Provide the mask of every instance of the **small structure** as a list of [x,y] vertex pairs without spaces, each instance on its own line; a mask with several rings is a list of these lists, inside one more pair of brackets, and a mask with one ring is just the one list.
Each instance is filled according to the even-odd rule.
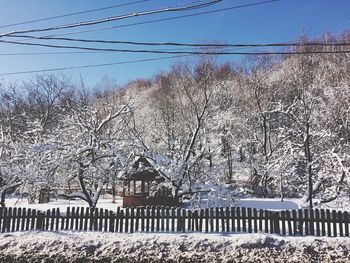
[[[160,183],[164,182],[164,178],[161,177],[158,171],[155,170],[147,160],[147,159],[143,157],[139,157],[134,164],[134,171],[126,176],[124,180],[123,199],[123,207],[150,206],[158,206],[162,205],[167,206],[178,206],[179,202],[177,198],[174,198],[171,194],[171,189],[164,187],[157,187]],[[151,196],[151,191],[153,193]]]

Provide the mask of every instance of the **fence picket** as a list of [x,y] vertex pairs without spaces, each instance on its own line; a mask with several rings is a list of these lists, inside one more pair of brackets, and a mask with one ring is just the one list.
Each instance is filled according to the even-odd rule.
[[281,217],[280,216],[281,221],[282,231],[282,235],[286,235],[286,223],[285,225],[286,221],[286,215],[285,211],[281,211],[280,215]]
[[298,235],[298,226],[297,211],[295,210],[292,211],[293,225],[293,233],[294,235]]
[[226,207],[225,212],[226,228],[226,232],[230,232],[230,212],[229,207]]
[[139,209],[140,221],[140,231],[143,232],[145,231],[145,211],[144,207],[140,208],[137,209]]
[[130,213],[130,233],[133,233],[134,231],[134,226],[135,212],[133,207],[132,206]]
[[[18,216],[17,217],[16,227],[15,231],[19,231],[22,217],[22,208],[18,208],[17,213]],[[0,213],[1,215],[1,211]],[[1,226],[1,222],[0,224]]]
[[252,233],[252,212],[251,208],[248,208],[247,211],[248,228],[248,232],[251,233]]
[[172,221],[171,226],[171,232],[175,232],[175,209],[173,206],[171,209],[171,223]]
[[235,232],[236,231],[235,224],[235,213],[236,209],[235,207],[231,207],[231,216],[230,214],[231,218],[231,228],[232,232]]
[[45,215],[45,219],[46,221],[44,229],[47,230],[49,230],[50,222],[51,215],[51,211],[49,210],[47,210]]
[[69,226],[70,214],[70,207],[67,207],[66,213],[65,226],[65,230],[69,230]]
[[84,212],[84,208],[82,208],[82,213],[80,217],[80,222],[83,222],[83,227],[84,231],[87,231],[88,227],[89,210],[87,207],[85,210],[85,215]]
[[314,236],[315,235],[315,231],[314,220],[315,220],[314,211],[315,210],[311,209],[309,211],[309,218],[310,224],[309,222],[310,226],[309,228],[310,232],[310,235]]
[[129,208],[126,208],[125,213],[125,233],[128,233],[129,231],[129,220],[130,216],[129,212],[130,214]]
[[2,232],[2,228],[3,218],[3,209],[4,211],[3,207],[0,207],[0,232]]
[[11,219],[13,218],[12,213],[12,207],[9,207],[8,212],[7,227],[6,225],[7,231],[7,232],[11,232]]
[[321,235],[324,236],[326,235],[326,226],[325,222],[326,224],[325,210],[323,209],[320,210],[321,224],[321,231],[322,231]]
[[60,217],[61,215],[60,214],[60,210],[61,209],[57,208],[56,213],[56,217],[55,222],[56,220],[56,230],[60,229],[59,228],[59,223]]
[[188,230],[193,232],[194,230],[192,224],[192,211],[190,210],[189,209],[188,213],[187,228]]
[[124,215],[124,211],[122,210],[120,210],[119,219],[119,232],[122,233],[123,231],[123,227]]
[[35,225],[36,221],[35,220],[37,216],[37,212],[36,210],[32,210],[31,217],[31,230],[35,229]]
[[[24,231],[26,226],[26,216],[27,218],[26,208],[23,208],[22,211],[21,226],[21,231]],[[1,223],[0,225],[1,226]],[[1,231],[1,228],[0,229]]]
[[81,214],[80,209],[80,207],[76,207],[75,216],[75,226],[74,224],[75,230],[79,230],[80,217],[78,216]]
[[160,231],[163,232],[165,231],[165,221],[166,217],[165,212],[165,208],[163,205],[161,208],[161,227]]
[[3,220],[1,232],[4,233],[6,230],[7,225],[8,213],[7,215],[8,211],[8,208],[6,207],[4,208],[3,209]]
[[237,225],[237,232],[240,232],[241,230],[240,214],[240,207],[236,207],[236,211]]
[[203,232],[203,225],[204,215],[204,211],[202,208],[199,212],[199,232]]
[[244,207],[241,208],[242,212],[242,224],[243,232],[247,232],[246,217],[246,208]]
[[135,223],[135,231],[138,232],[139,230],[139,226],[140,226],[139,222],[140,216],[140,207],[138,207],[136,208]]
[[70,214],[71,219],[70,221],[69,230],[73,230],[75,223],[74,225],[75,221],[74,223],[75,217],[75,207],[72,207],[71,212],[71,216]]
[[54,207],[52,210],[51,217],[50,230],[53,231],[55,230],[54,225],[55,224],[56,210]]
[[259,209],[259,231],[262,231],[263,229],[263,225],[264,211],[261,209]]
[[113,212],[113,211],[110,210],[109,213],[109,232],[114,232],[115,230],[114,226],[115,220],[115,216]]
[[181,216],[180,212],[181,212],[180,208],[177,208],[176,211],[177,224],[176,231],[179,232],[181,231]]
[[298,220],[299,218],[298,225],[298,234],[302,236],[303,236],[303,210],[299,209],[298,212]]
[[253,210],[254,229],[253,228],[254,233],[257,233],[258,231],[258,224],[257,226],[258,222],[258,211],[255,207]]
[[205,210],[205,232],[208,233],[209,231],[209,210],[207,207]]
[[150,222],[150,208],[148,205],[146,208],[146,232],[149,232]]
[[164,231],[169,232],[170,226],[170,209],[171,208],[167,207],[166,208],[166,230]]
[[320,236],[320,213],[319,209],[315,209],[315,216],[316,232],[316,236]]
[[337,237],[337,214],[335,210],[332,210],[332,215],[333,231],[333,236],[336,237]]
[[16,224],[17,212],[17,208],[15,207],[13,208],[12,223],[11,228],[11,232],[14,232],[16,228]]
[[156,210],[156,231],[159,232],[160,230],[160,207],[157,207]]
[[269,223],[270,227],[270,232],[271,234],[275,233],[274,230],[274,220],[275,222],[274,218],[274,215],[275,213],[271,211],[267,211],[269,221],[270,225]]
[[225,223],[224,210],[222,206],[220,209],[221,228],[221,232],[225,232]]
[[288,233],[289,235],[293,235],[293,232],[291,219],[291,215],[289,210],[286,210],[286,216],[288,228]]
[[156,217],[155,215],[156,211],[154,206],[152,206],[151,211],[151,232],[154,232],[155,228],[155,221]]
[[343,229],[343,215],[341,211],[338,211],[338,216],[337,214],[338,218],[339,230],[339,234],[342,238],[344,236]]
[[186,214],[187,214],[185,209],[181,209],[181,216],[180,221],[181,227],[181,231],[184,233],[186,229],[185,225],[186,219]]
[[327,231],[327,236],[331,237],[331,214],[329,209],[326,209],[326,215]]
[[98,211],[98,209],[96,209],[96,215],[98,219],[98,231],[102,232],[103,228],[103,223],[104,211],[101,207]]
[[193,220],[192,227],[194,230],[194,231],[198,231],[199,230],[198,217],[198,210],[197,210],[195,211],[194,211],[192,219]]
[[349,215],[347,211],[345,211],[343,215],[343,217],[345,225],[345,236],[348,237],[349,237]]
[[309,216],[309,211],[310,210],[306,209],[304,211],[305,229],[304,227],[305,231],[305,235],[309,235],[309,223],[310,225]]
[[120,214],[120,207],[118,207],[117,210],[117,212],[115,220],[115,231],[113,232],[119,232],[119,228]]

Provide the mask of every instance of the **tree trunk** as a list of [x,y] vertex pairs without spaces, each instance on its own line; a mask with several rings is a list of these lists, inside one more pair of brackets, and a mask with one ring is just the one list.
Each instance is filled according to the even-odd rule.
[[310,145],[310,125],[308,121],[306,124],[306,133],[305,148],[307,159],[307,168],[308,178],[308,182],[309,208],[312,209],[313,207],[313,200],[312,202],[313,195],[313,191],[312,172],[312,159]]
[[116,203],[116,188],[114,182],[112,185],[112,203]]
[[93,204],[91,197],[89,193],[86,188],[84,180],[84,175],[83,177],[84,169],[82,168],[79,169],[78,180],[80,185],[83,193],[85,196],[90,208],[92,208]]
[[6,191],[2,191],[1,194],[0,201],[0,205],[1,207],[5,207],[5,201]]

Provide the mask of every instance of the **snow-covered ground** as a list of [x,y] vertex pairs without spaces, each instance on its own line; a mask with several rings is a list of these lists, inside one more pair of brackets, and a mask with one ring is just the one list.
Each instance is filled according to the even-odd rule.
[[[272,210],[276,211],[285,210],[291,210],[303,208],[303,204],[301,199],[285,199],[282,201],[278,198],[267,198],[263,199],[259,198],[244,198],[236,200],[236,205],[240,207],[248,207],[252,208]],[[50,203],[42,204],[28,204],[27,198],[13,197],[7,197],[6,200],[6,206],[19,207],[23,207],[41,210],[43,211],[54,208],[60,208],[61,211],[65,211],[67,207],[88,207],[87,202],[78,199],[74,200],[58,199],[53,199],[52,197]],[[100,198],[96,207],[116,211],[117,207],[122,207],[122,197],[116,197],[116,203],[112,203],[112,199],[110,195],[105,195]],[[350,204],[349,200],[343,200],[341,201],[337,200],[332,202],[315,207],[315,208],[334,209],[340,211],[350,211]]]
[[293,210],[298,209],[302,206],[301,205],[300,199],[286,199],[283,201],[279,200],[281,199],[273,198],[260,199],[256,198],[248,198],[244,199],[240,199],[236,201],[237,205],[238,206],[243,207],[247,207],[260,209],[275,210],[275,211],[280,210]]
[[[34,203],[29,205],[27,198],[11,197],[6,199],[6,206],[10,207],[23,207],[35,209],[44,211],[49,209],[56,208],[60,208],[61,211],[65,211],[67,207],[88,207],[88,203],[83,200],[79,199],[74,200],[60,199],[53,199],[52,197],[50,203],[40,204]],[[112,200],[110,196],[106,196],[99,199],[97,207],[114,211],[116,211],[117,207],[122,207],[122,197],[116,197],[116,203],[112,203]]]
[[307,237],[284,237],[259,234],[232,234],[228,235],[208,234],[125,234],[108,233],[49,232],[23,232],[0,234],[0,262],[46,262],[166,262],[350,262],[350,238],[331,238],[321,237],[317,238]]

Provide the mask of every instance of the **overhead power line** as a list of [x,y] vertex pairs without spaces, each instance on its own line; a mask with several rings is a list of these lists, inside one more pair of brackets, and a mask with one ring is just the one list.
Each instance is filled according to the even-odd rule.
[[328,50],[318,51],[317,50],[311,51],[300,52],[296,51],[272,52],[238,52],[216,51],[175,51],[155,50],[125,49],[103,48],[87,47],[79,46],[57,45],[46,44],[36,43],[28,43],[18,42],[14,41],[0,40],[0,43],[4,43],[20,45],[31,46],[35,46],[52,48],[63,49],[73,49],[91,51],[104,51],[109,52],[132,53],[145,53],[160,54],[193,55],[291,55],[314,54],[331,54],[350,53],[350,50],[326,51]]
[[0,76],[5,76],[14,75],[25,74],[42,73],[46,72],[59,71],[75,69],[90,68],[108,66],[116,65],[129,64],[137,63],[154,61],[171,59],[175,58],[186,57],[184,56],[171,56],[167,57],[162,57],[145,59],[137,60],[133,60],[125,61],[110,63],[97,64],[80,66],[64,67],[58,68],[44,69],[27,71],[23,71],[6,73],[0,73]]
[[202,8],[221,2],[223,0],[213,0],[207,1],[199,4],[195,4],[184,6],[178,6],[152,10],[137,12],[121,15],[94,20],[86,21],[70,24],[60,25],[51,27],[34,29],[23,30],[19,30],[0,34],[0,37],[9,36],[9,35],[27,33],[41,32],[57,30],[72,28],[78,27],[89,26],[121,20],[130,18],[150,15],[169,12],[187,11],[190,10]]
[[333,43],[313,42],[307,42],[303,43],[295,41],[296,42],[287,42],[259,44],[247,44],[239,43],[241,44],[209,43],[191,43],[169,42],[145,42],[127,41],[111,40],[89,39],[70,38],[60,37],[39,37],[28,35],[12,35],[8,37],[21,38],[26,38],[40,40],[54,40],[75,42],[92,43],[115,44],[139,45],[144,46],[174,46],[197,47],[216,47],[220,48],[227,47],[288,47],[311,46],[349,46],[350,43],[346,42]]
[[[174,56],[162,57],[145,59],[137,60],[133,60],[117,62],[110,63],[96,64],[79,66],[65,67],[46,69],[23,71],[4,73],[0,73],[0,76],[7,76],[12,75],[27,74],[40,73],[56,71],[70,70],[74,69],[91,68],[107,66],[118,65],[146,62],[164,60],[178,58],[187,57],[192,55],[177,55],[179,56]],[[318,53],[312,52],[297,52],[299,53],[288,52],[282,53],[285,54],[297,55],[306,54],[313,54],[328,53],[326,54],[332,53],[330,54],[337,53],[350,53],[350,49],[349,51],[339,52],[316,52]],[[262,53],[249,53],[249,55],[255,55],[253,54],[260,55],[264,53]],[[267,53],[270,54],[272,53]],[[278,53],[273,53],[276,54]]]
[[145,2],[152,1],[150,0],[139,0],[141,1],[137,1],[121,4],[115,5],[99,8],[88,10],[77,12],[70,13],[54,16],[38,19],[33,20],[29,20],[6,25],[0,26],[0,28],[3,28],[15,26],[27,24],[38,22],[51,20],[60,18],[72,16],[89,13],[96,12],[109,9],[112,9],[120,7],[128,6]]
[[249,7],[268,4],[268,3],[277,2],[281,0],[269,0],[267,1],[263,1],[252,3],[240,5],[232,6],[224,8],[218,9],[202,12],[195,13],[186,15],[176,16],[166,18],[151,20],[140,22],[126,24],[122,25],[118,25],[109,27],[105,27],[96,29],[92,29],[77,31],[63,33],[51,35],[49,35],[49,37],[53,37],[67,35],[71,35],[84,33],[102,31],[120,28],[142,25],[154,23],[179,19],[191,17],[222,12]]

